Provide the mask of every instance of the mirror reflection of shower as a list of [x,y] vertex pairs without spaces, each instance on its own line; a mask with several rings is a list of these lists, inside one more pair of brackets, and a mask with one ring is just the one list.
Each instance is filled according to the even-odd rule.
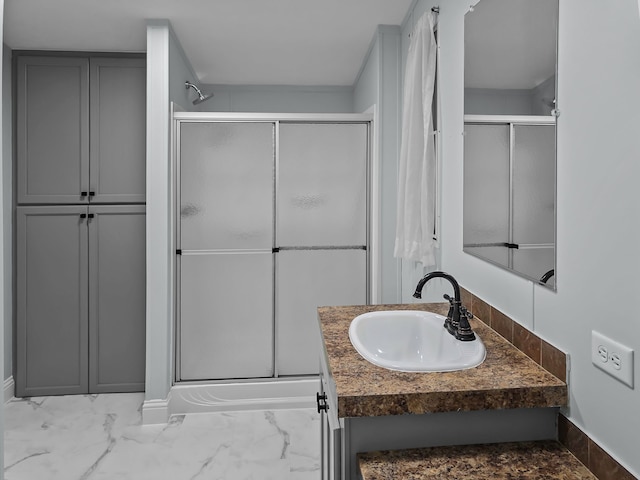
[[201,90],[194,84],[188,81],[185,82],[185,87],[188,91],[189,88],[193,88],[199,97],[192,101],[193,105],[197,105],[213,97],[213,93],[211,93],[203,94]]

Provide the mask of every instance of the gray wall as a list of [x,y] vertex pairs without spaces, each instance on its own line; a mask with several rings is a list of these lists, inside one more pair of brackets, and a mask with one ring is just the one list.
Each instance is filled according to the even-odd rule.
[[373,179],[380,196],[373,203],[379,202],[378,216],[373,220],[379,224],[379,251],[373,253],[379,257],[380,271],[378,275],[381,280],[373,299],[383,303],[399,303],[401,298],[400,263],[393,255],[395,238],[397,177],[400,132],[401,88],[401,39],[399,26],[382,26],[378,27],[367,56],[354,86],[354,111],[360,113],[376,109],[375,134],[377,138],[373,151],[378,153],[378,165],[373,167],[376,172]]
[[[229,112],[251,112],[306,113],[353,113],[353,87],[308,86],[234,85],[202,85],[201,90],[205,93],[214,92],[214,97],[196,107],[196,111]],[[191,99],[195,98],[195,93]]]
[[185,86],[185,81],[189,81],[197,85],[199,83],[197,76],[190,63],[179,41],[169,25],[169,49],[168,53],[169,71],[169,101],[178,105],[185,111],[192,111],[196,110],[191,101],[196,98],[195,92],[191,89],[187,90]]
[[532,91],[516,89],[507,90],[468,88],[465,91],[465,101],[464,108],[465,114],[498,115],[532,115]]
[[12,272],[12,199],[13,191],[12,187],[13,171],[12,138],[12,70],[11,66],[12,58],[12,50],[3,44],[2,98],[2,208],[1,212],[3,229],[3,242],[2,261],[4,265],[3,272],[3,292],[4,299],[2,312],[4,325],[4,381],[12,376],[13,354],[13,315]]
[[532,93],[532,110],[535,115],[550,115],[552,108],[548,103],[555,98],[555,85],[556,79],[555,75],[536,86]]
[[465,114],[495,115],[550,115],[553,107],[547,104],[554,100],[555,76],[552,76],[534,88],[529,90],[512,89],[508,90],[490,89],[475,89],[469,88],[465,89],[465,99],[464,108]]
[[[640,288],[640,256],[633,253],[640,242],[640,224],[637,220],[640,191],[637,186],[640,175],[640,144],[637,139],[640,122],[640,91],[637,87],[640,76],[640,21],[637,2],[632,0],[608,3],[605,10],[599,0],[561,0],[559,16],[558,125],[557,219],[557,291],[553,292],[464,253],[462,249],[463,69],[464,14],[469,7],[469,0],[450,0],[442,4],[439,19],[443,140],[442,183],[442,267],[457,277],[461,284],[569,355],[571,372],[569,376],[570,406],[566,412],[570,419],[636,476],[640,476],[640,417],[636,414],[640,400],[640,362],[640,326],[634,301]],[[590,360],[591,330],[596,330],[635,349],[635,389],[631,389],[594,367]],[[424,10],[433,4],[419,0],[416,7]]]

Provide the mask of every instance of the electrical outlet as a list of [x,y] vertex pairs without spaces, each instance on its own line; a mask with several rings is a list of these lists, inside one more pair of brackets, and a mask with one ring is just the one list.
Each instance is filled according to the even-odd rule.
[[615,378],[633,388],[633,350],[595,331],[592,331],[591,354],[593,364]]

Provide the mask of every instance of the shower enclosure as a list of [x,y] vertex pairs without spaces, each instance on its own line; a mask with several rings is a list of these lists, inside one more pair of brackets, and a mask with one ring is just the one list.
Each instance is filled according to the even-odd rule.
[[211,381],[299,376],[318,373],[318,337],[316,308],[322,305],[365,304],[369,299],[368,288],[369,120],[362,116],[302,116],[258,117],[251,114],[231,116],[206,113],[181,113],[175,115],[176,173],[177,316],[176,335],[176,381]]

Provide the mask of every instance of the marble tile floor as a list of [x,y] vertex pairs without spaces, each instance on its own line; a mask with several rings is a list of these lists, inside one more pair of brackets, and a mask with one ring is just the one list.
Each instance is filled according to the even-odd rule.
[[5,480],[287,480],[320,480],[320,421],[314,409],[301,409],[177,415],[172,417],[167,425],[141,426],[141,408],[144,394],[101,394],[15,399],[5,405]]

